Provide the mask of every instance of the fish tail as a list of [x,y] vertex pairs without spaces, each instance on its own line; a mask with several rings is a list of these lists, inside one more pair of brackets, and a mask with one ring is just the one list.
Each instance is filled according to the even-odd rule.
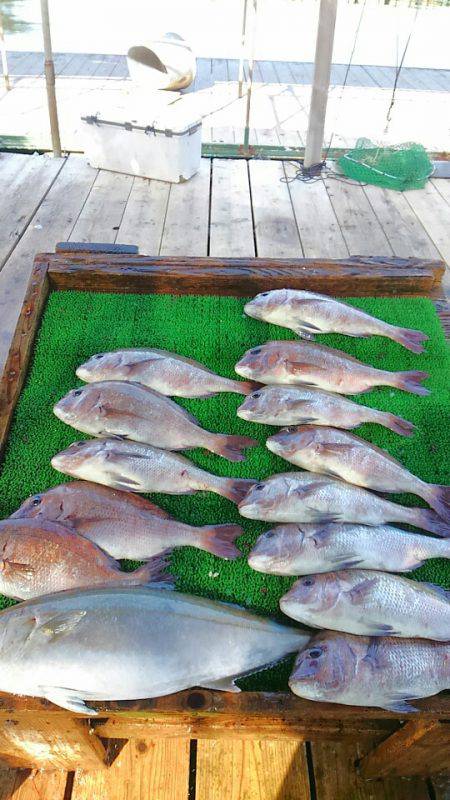
[[416,426],[412,423],[400,417],[389,412],[381,412],[377,414],[375,420],[389,429],[403,436],[412,436]]
[[420,384],[421,382],[429,377],[428,373],[421,371],[402,371],[404,372],[393,373],[389,382],[389,384],[395,387],[411,393],[424,396],[430,394],[430,390]]
[[235,539],[243,533],[242,527],[234,524],[219,524],[217,525],[210,525],[204,526],[198,530],[198,540],[197,547],[219,557],[230,560],[234,560],[242,554],[234,544]]
[[391,338],[395,341],[402,345],[407,349],[418,354],[423,353],[425,349],[423,342],[430,338],[424,333],[420,331],[411,329],[396,327],[393,331]]
[[422,497],[446,523],[450,524],[450,486],[433,485],[429,485],[420,493]]
[[164,556],[158,555],[150,559],[144,564],[132,572],[128,573],[121,573],[121,580],[130,585],[150,585],[154,588],[160,585],[164,588],[171,588],[174,584],[174,577],[168,570],[170,550],[166,550]]
[[227,498],[236,504],[240,503],[244,498],[250,489],[256,482],[254,479],[244,479],[222,478],[213,489],[219,494]]
[[261,387],[261,384],[253,381],[233,381],[236,393],[245,395],[249,395]]
[[450,537],[450,527],[448,523],[444,521],[432,510],[415,508],[410,510],[414,512],[411,516],[410,523],[443,538],[447,538]]
[[210,451],[225,458],[230,461],[242,461],[246,458],[241,451],[246,448],[257,446],[259,442],[249,437],[244,436],[220,434],[215,434],[210,436],[205,444]]

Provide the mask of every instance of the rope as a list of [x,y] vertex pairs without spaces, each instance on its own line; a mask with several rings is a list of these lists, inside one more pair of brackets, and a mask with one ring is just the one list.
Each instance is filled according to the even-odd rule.
[[391,121],[391,114],[394,106],[397,87],[398,82],[405,58],[410,42],[415,26],[420,7],[418,4],[416,7],[415,13],[411,27],[400,62],[396,69],[396,73],[393,88],[390,104],[386,116],[386,121],[385,134],[387,133],[389,124]]

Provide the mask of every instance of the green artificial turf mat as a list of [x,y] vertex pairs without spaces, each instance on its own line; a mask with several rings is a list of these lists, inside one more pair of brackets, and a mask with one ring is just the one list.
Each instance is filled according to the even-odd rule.
[[[40,326],[30,370],[15,413],[0,479],[0,513],[5,518],[27,497],[68,479],[50,467],[51,456],[83,436],[52,415],[52,404],[80,382],[75,375],[76,367],[94,353],[125,347],[159,347],[194,358],[223,375],[235,378],[234,365],[246,349],[271,339],[295,339],[293,332],[243,316],[244,300],[230,297],[108,294],[64,291],[51,293]],[[432,374],[426,384],[432,393],[426,398],[385,387],[354,398],[359,402],[400,415],[416,424],[418,430],[410,440],[378,425],[366,424],[356,432],[389,451],[412,471],[428,482],[449,483],[448,450],[448,381],[450,357],[433,303],[425,298],[357,298],[348,302],[393,324],[424,330],[430,337],[425,353],[418,356],[385,338],[354,339],[340,335],[319,336],[316,340],[339,348],[379,368],[394,370],[421,369]],[[171,568],[179,590],[240,604],[261,613],[281,618],[277,601],[294,581],[252,572],[243,558],[231,563],[192,548],[181,548],[174,552]],[[262,478],[294,468],[264,448],[265,440],[275,429],[238,419],[235,412],[244,397],[234,394],[224,394],[208,399],[179,400],[180,404],[191,410],[205,429],[247,435],[260,439],[261,446],[248,451],[247,461],[236,465],[208,452],[194,451],[187,454],[201,467],[221,475]],[[151,499],[179,519],[195,525],[224,522],[241,522],[245,533],[237,543],[245,555],[260,532],[271,526],[241,518],[232,502],[209,492],[188,496],[152,495]],[[285,663],[239,682],[244,689],[285,690],[290,664]],[[434,560],[417,570],[415,577],[450,587],[450,561]],[[417,497],[401,495],[393,498],[410,505],[425,505]],[[0,597],[0,607],[12,602]]]

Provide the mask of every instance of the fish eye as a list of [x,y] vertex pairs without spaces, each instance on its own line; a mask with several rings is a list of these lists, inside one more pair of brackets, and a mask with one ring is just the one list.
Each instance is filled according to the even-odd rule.
[[261,484],[256,484],[253,488],[256,490],[262,490],[264,488],[264,484],[260,483]]
[[262,293],[261,292],[260,297],[265,297],[269,295],[269,292],[264,292],[266,293]]
[[98,354],[93,357],[96,359],[100,359],[102,358],[104,354],[102,353],[100,354]]
[[81,395],[82,391],[82,389],[78,389],[73,391],[73,396],[77,396]]
[[323,651],[319,648],[316,648],[309,651],[309,656],[312,658],[316,659],[320,657],[321,656]]
[[39,505],[41,502],[41,496],[35,496],[32,501],[32,505],[35,506]]
[[260,397],[261,396],[261,392],[257,392],[252,395],[252,398],[256,399]]
[[270,530],[266,532],[265,537],[266,539],[270,539],[274,537],[275,536],[275,532],[272,530]]
[[84,441],[78,441],[73,443],[72,443],[71,447],[78,447],[83,445],[84,443]]
[[251,355],[257,355],[261,352],[261,348],[257,348],[249,351]]
[[305,586],[310,586],[314,585],[315,581],[312,577],[308,577],[303,580],[302,583]]

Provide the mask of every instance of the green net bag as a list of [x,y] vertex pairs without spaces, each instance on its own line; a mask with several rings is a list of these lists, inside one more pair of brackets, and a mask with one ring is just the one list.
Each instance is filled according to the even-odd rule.
[[406,143],[394,146],[378,146],[366,138],[361,138],[356,142],[356,146],[338,159],[338,163],[344,175],[355,180],[401,191],[423,188],[427,180],[433,172],[433,166],[423,146],[415,143]]

